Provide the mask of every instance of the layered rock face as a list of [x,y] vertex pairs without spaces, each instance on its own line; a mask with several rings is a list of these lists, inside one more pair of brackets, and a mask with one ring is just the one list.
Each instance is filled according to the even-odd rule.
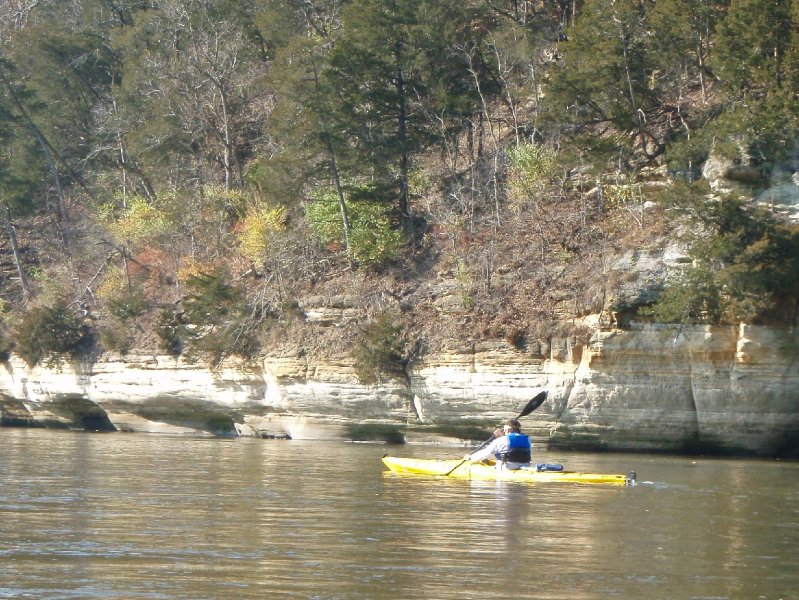
[[490,431],[499,420],[517,415],[531,397],[543,389],[549,393],[546,403],[523,422],[538,444],[583,449],[670,451],[694,450],[795,456],[799,447],[799,338],[794,331],[763,327],[633,326],[631,330],[598,331],[587,346],[574,345],[565,339],[537,345],[534,353],[502,342],[457,348],[431,355],[410,369],[407,380],[366,387],[358,383],[349,357],[321,361],[299,352],[291,356],[268,356],[258,366],[229,362],[216,370],[166,357],[106,358],[94,363],[30,369],[14,357],[0,369],[0,424],[168,433],[198,433],[318,439],[456,440]]

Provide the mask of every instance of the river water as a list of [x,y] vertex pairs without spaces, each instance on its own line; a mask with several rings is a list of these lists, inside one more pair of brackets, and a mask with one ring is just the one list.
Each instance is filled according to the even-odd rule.
[[303,598],[402,599],[493,598],[756,599],[799,598],[799,463],[642,455],[537,452],[536,461],[561,462],[573,470],[624,473],[637,470],[640,484],[635,487],[477,482],[386,473],[379,459],[383,453],[422,457],[459,457],[463,448],[271,440],[176,437],[114,433],[97,434],[29,429],[0,429],[0,598],[123,598],[128,599]]

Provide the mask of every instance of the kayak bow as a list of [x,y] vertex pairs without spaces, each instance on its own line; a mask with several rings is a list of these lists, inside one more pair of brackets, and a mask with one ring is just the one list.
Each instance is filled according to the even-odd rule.
[[534,467],[514,470],[498,469],[493,464],[475,463],[456,460],[443,460],[404,458],[385,455],[381,460],[392,473],[445,476],[461,479],[515,481],[533,483],[563,482],[587,484],[604,484],[620,486],[636,484],[636,473],[631,471],[628,475],[588,473],[565,471],[539,471]]

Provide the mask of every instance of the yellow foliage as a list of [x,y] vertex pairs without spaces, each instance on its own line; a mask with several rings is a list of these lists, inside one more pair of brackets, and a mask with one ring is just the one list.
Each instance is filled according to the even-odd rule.
[[237,215],[243,214],[249,201],[243,192],[237,189],[225,190],[221,185],[208,184],[203,187],[203,195],[207,201],[227,210],[231,210]]
[[285,228],[286,218],[286,211],[281,207],[272,208],[250,209],[245,217],[238,226],[237,238],[240,253],[249,260],[256,263],[262,261],[269,247],[271,235]]
[[193,277],[211,273],[215,270],[215,266],[213,264],[203,263],[188,257],[183,259],[183,265],[178,269],[177,274],[178,280],[183,284]]
[[104,300],[109,300],[117,297],[127,291],[128,284],[128,280],[124,270],[120,267],[112,267],[106,275],[103,282],[97,290],[97,297]]
[[[164,212],[141,196],[132,196],[127,201],[127,206],[117,218],[108,222],[108,228],[111,234],[121,243],[133,244],[157,237],[169,231],[169,222]],[[106,216],[111,217],[111,211],[105,210]]]
[[622,182],[615,185],[610,185],[605,188],[605,193],[604,204],[607,209],[615,209],[624,208],[643,203],[644,199],[640,184]]

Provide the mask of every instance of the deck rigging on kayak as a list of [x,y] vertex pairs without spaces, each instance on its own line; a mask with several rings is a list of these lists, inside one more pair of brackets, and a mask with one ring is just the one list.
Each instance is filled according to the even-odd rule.
[[[636,485],[636,475],[633,470],[626,475],[611,474],[583,473],[563,470],[562,465],[531,465],[513,469],[499,468],[494,461],[473,462],[468,456],[460,460],[440,460],[393,457],[384,454],[382,461],[393,473],[434,475],[464,479],[533,482],[564,482],[590,484]],[[517,418],[522,418],[537,409],[546,400],[547,392],[543,390],[528,402]],[[483,449],[497,437],[496,433],[477,449]]]

